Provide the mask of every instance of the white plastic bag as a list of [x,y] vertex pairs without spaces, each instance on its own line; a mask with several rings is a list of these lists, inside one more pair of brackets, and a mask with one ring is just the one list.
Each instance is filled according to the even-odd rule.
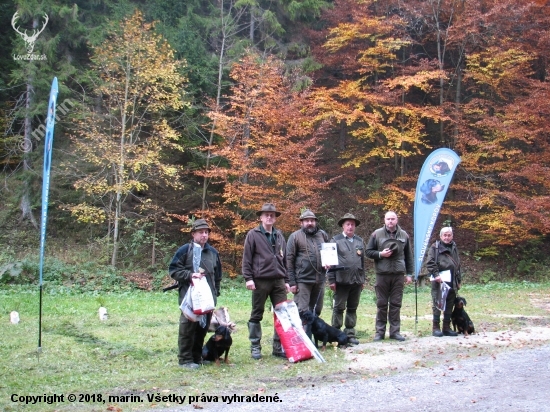
[[205,314],[212,312],[215,308],[214,303],[214,299],[209,285],[206,277],[204,276],[199,279],[193,279],[193,286],[189,289],[191,289],[191,294],[193,311],[196,315],[200,315]]
[[199,319],[199,315],[196,315],[193,310],[192,302],[191,293],[192,286],[190,286],[180,306],[180,309],[185,317],[189,320],[193,322],[197,322]]

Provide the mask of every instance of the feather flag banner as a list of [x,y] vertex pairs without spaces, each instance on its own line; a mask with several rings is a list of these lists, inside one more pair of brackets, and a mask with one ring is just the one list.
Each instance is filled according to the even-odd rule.
[[44,253],[46,238],[46,231],[48,208],[48,201],[50,180],[51,158],[52,154],[54,130],[56,111],[56,105],[58,93],[58,83],[57,78],[53,78],[48,106],[46,128],[46,133],[44,145],[43,174],[42,200],[41,219],[40,242],[39,284],[40,291],[39,308],[39,327],[38,350],[41,351],[41,334],[42,302],[43,280],[43,273]]
[[418,280],[419,275],[424,257],[429,245],[430,238],[447,191],[452,179],[454,173],[461,160],[459,156],[453,151],[447,148],[441,148],[432,152],[425,161],[420,172],[417,184],[414,207],[414,245],[415,267],[415,280]]

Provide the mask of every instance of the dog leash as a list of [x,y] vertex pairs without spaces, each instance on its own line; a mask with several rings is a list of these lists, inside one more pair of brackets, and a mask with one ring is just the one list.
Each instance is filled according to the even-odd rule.
[[[317,305],[322,292],[324,287],[325,287],[325,285],[323,285],[323,288],[320,289],[318,296],[316,300],[316,302],[313,308],[313,312],[315,315],[316,307]],[[328,274],[328,271],[327,272]]]

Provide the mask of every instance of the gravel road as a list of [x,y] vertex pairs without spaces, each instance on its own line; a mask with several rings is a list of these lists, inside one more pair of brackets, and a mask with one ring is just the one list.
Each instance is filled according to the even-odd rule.
[[[550,411],[550,328],[535,328],[528,331],[489,333],[467,337],[449,338],[427,337],[409,340],[401,344],[397,342],[369,343],[357,346],[346,355],[350,362],[350,369],[360,371],[359,378],[327,383],[317,382],[262,395],[278,396],[281,401],[268,403],[240,402],[230,404],[226,402],[202,403],[162,409],[163,412],[197,409],[208,411],[265,411],[274,412],[305,411],[319,412],[330,411],[440,411],[446,409],[454,411]],[[441,362],[433,362],[435,352],[440,354]]]

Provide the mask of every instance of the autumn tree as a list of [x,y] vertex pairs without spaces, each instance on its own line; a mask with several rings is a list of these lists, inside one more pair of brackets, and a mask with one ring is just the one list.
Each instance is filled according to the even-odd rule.
[[308,91],[293,90],[296,75],[286,74],[282,62],[272,57],[263,58],[251,53],[234,66],[230,74],[234,84],[229,95],[225,96],[225,110],[210,113],[216,125],[216,132],[223,141],[212,150],[213,155],[223,159],[223,163],[210,169],[207,174],[217,183],[223,185],[222,198],[218,204],[210,206],[216,214],[225,216],[227,228],[226,235],[234,251],[228,251],[234,258],[233,264],[237,267],[243,234],[257,223],[255,212],[267,201],[274,202],[283,213],[276,225],[285,232],[295,229],[300,210],[305,207],[315,208],[321,204],[323,190],[329,182],[322,173],[317,162],[320,148],[318,131],[312,126]]
[[[440,71],[418,59],[410,58],[406,66],[402,61],[401,53],[411,45],[403,29],[405,22],[397,16],[389,17],[377,16],[373,9],[376,2],[343,0],[336,3],[335,7],[348,18],[328,30],[328,38],[322,48],[329,62],[341,62],[342,79],[323,87],[316,88],[315,97],[318,119],[329,120],[351,138],[341,152],[345,167],[357,168],[382,161],[389,165],[394,161],[394,171],[391,176],[386,175],[385,188],[371,195],[368,201],[383,208],[406,211],[413,196],[410,183],[408,187],[402,187],[400,183],[412,180],[406,173],[404,160],[421,154],[428,145],[426,124],[440,122],[442,117],[440,109],[418,104],[413,97],[429,93],[441,76]],[[380,174],[382,169],[371,166],[370,173],[377,175],[377,179],[384,179]],[[353,14],[349,9],[354,3]]]
[[[465,177],[459,187],[468,196],[456,204],[456,214],[462,217],[462,227],[472,230],[476,235],[480,255],[498,255],[498,246],[516,244],[550,234],[550,214],[545,206],[550,199],[550,141],[548,131],[550,127],[550,85],[545,74],[548,69],[546,57],[550,51],[550,21],[547,7],[530,1],[512,2],[485,2],[483,9],[478,9],[474,29],[484,41],[483,47],[471,48],[466,58],[465,87],[468,97],[462,105],[462,127],[458,147],[462,155]],[[515,35],[519,29],[522,33],[521,38]]]
[[170,113],[183,108],[184,104],[182,90],[185,80],[178,72],[182,63],[175,60],[173,51],[163,39],[153,31],[153,24],[145,23],[140,12],[136,11],[131,17],[124,21],[119,29],[114,29],[106,42],[93,48],[92,59],[92,71],[97,75],[94,86],[90,92],[92,99],[76,122],[76,127],[72,136],[75,152],[85,164],[78,162],[72,164],[73,169],[78,175],[74,187],[83,193],[86,200],[69,208],[79,221],[99,223],[108,220],[112,244],[111,264],[116,265],[118,256],[121,224],[124,218],[123,204],[130,197],[147,190],[152,179],[164,181],[171,188],[179,188],[178,167],[166,163],[163,154],[166,150],[181,150],[178,134],[169,121]]

